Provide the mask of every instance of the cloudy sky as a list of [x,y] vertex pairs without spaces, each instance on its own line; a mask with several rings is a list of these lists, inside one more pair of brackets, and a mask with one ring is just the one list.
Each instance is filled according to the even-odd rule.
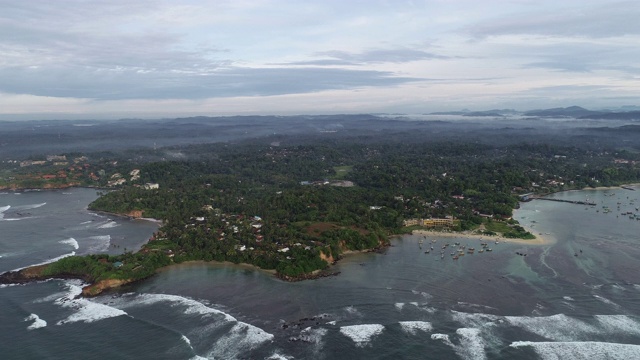
[[519,110],[576,105],[595,108],[640,105],[640,5],[637,1],[579,0],[294,0],[232,0],[192,1],[108,0],[102,1],[68,0],[0,0],[0,119],[23,118],[103,118],[241,114],[415,113],[467,109],[515,108]]

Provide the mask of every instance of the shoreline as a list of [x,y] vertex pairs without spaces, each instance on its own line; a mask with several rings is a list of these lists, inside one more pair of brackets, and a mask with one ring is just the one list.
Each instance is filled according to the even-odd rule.
[[508,238],[501,236],[494,236],[478,234],[471,231],[457,232],[450,232],[431,230],[422,230],[424,229],[413,230],[410,235],[419,235],[437,237],[441,237],[452,238],[457,237],[469,240],[477,239],[478,240],[498,241],[500,242],[521,244],[530,245],[547,245],[555,243],[556,241],[533,233],[530,229],[525,226],[522,227],[534,235],[536,239],[529,239]]
[[[340,257],[325,269],[295,277],[284,277],[277,274],[276,270],[264,269],[250,263],[235,263],[227,261],[220,262],[216,261],[192,260],[179,263],[175,263],[156,269],[157,274],[171,269],[196,265],[204,265],[216,267],[225,267],[229,266],[244,269],[257,270],[283,281],[292,282],[316,279],[323,277],[338,275],[339,272],[332,271],[333,267],[341,258],[356,254],[378,252],[390,245],[389,244],[370,249],[343,252]],[[389,235],[388,240],[409,235],[419,235],[446,238],[461,238],[469,240],[478,240],[495,241],[525,245],[533,245],[537,246],[555,244],[557,239],[538,235],[527,226],[519,224],[536,238],[530,240],[478,234],[471,231],[455,232],[420,229],[414,230],[410,233]],[[45,265],[41,264],[36,266],[30,266],[14,271],[8,271],[0,274],[0,283],[25,283],[38,280],[73,278],[87,281],[84,276],[76,275],[40,276],[39,272]],[[122,286],[147,279],[143,278],[134,280],[130,279],[89,283],[83,290],[82,296],[90,297],[98,295],[104,292],[117,289]],[[157,219],[132,216],[128,214],[124,214],[95,210],[86,209],[90,212],[134,220],[150,221],[162,225],[162,221]],[[565,190],[557,192],[574,191],[622,189],[622,186],[640,186],[640,182],[615,186]],[[24,189],[34,191],[58,191],[63,189]],[[98,189],[84,186],[72,186],[76,188]],[[21,191],[14,189],[6,189],[10,191]],[[100,289],[95,293],[91,290]],[[35,274],[30,272],[35,270]]]
[[608,186],[590,187],[586,187],[582,189],[578,189],[581,191],[596,190],[606,190],[621,189],[625,189],[622,187],[639,187],[640,183],[631,183],[627,184],[623,184],[615,186]]
[[203,265],[215,267],[234,267],[242,269],[255,270],[266,273],[272,275],[276,275],[276,270],[272,269],[264,269],[252,264],[246,263],[235,263],[228,261],[221,261],[223,262],[212,260],[213,261],[197,260],[189,260],[179,263],[174,263],[157,269],[155,273],[161,273],[170,270],[174,268],[189,267],[197,265]]
[[110,216],[121,218],[125,218],[129,220],[136,220],[147,221],[155,223],[161,226],[163,225],[163,221],[158,219],[152,218],[134,216],[129,213],[130,214],[124,214],[105,211],[99,210],[95,210],[89,209],[87,206],[86,210],[89,212],[101,215],[105,215]]

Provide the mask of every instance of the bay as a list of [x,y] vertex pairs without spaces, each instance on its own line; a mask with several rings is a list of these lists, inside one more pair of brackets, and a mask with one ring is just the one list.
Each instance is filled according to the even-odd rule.
[[[637,259],[640,254],[640,222],[621,213],[637,213],[640,192],[621,189],[564,192],[552,195],[563,200],[592,200],[596,207],[538,200],[523,204],[513,217],[551,242],[541,245],[506,243],[477,238],[428,237],[409,235],[396,238],[385,252],[349,255],[336,265],[339,276],[295,283],[281,282],[269,273],[242,266],[208,263],[190,263],[167,268],[148,280],[93,299],[71,299],[81,283],[58,280],[0,288],[0,353],[11,359],[57,358],[189,359],[196,358],[237,359],[443,359],[527,359],[640,358],[640,276]],[[0,195],[0,209],[9,205],[0,222],[0,272],[45,261],[73,251],[80,254],[96,251],[114,252],[138,248],[155,231],[155,223],[97,216],[87,211],[86,206],[95,196],[95,190],[74,189],[63,192],[8,193]],[[419,241],[438,250],[443,244],[458,242],[472,248],[487,240],[494,251],[467,255],[454,262],[447,250],[443,259],[438,251],[425,255]]]

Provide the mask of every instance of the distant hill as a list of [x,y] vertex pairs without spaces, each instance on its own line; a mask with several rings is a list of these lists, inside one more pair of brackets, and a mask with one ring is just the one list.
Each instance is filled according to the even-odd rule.
[[548,117],[567,117],[580,118],[582,117],[601,114],[601,112],[593,111],[577,106],[570,106],[572,107],[560,108],[556,108],[528,111],[523,114],[527,116]]
[[502,117],[506,115],[514,115],[519,113],[515,110],[511,109],[490,109],[492,110],[479,111],[475,111],[463,110],[459,111],[437,112],[430,113],[427,115],[453,115],[473,117],[484,117],[482,116],[491,117]]
[[614,120],[640,120],[640,111],[630,111],[626,112],[616,112],[600,113],[583,116],[579,117],[582,119],[591,119]]

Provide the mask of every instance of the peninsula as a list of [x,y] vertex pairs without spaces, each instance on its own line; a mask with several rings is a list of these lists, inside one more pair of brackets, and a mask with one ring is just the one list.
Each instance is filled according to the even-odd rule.
[[274,272],[280,279],[292,281],[333,275],[330,265],[346,253],[357,251],[374,251],[388,246],[390,237],[416,230],[466,232],[536,242],[535,237],[511,218],[513,209],[528,196],[566,190],[637,182],[640,178],[639,155],[604,143],[563,142],[556,144],[510,140],[477,142],[475,137],[463,139],[453,130],[448,136],[430,137],[426,131],[411,133],[403,131],[361,136],[362,131],[344,135],[282,136],[257,138],[230,143],[216,143],[108,153],[64,153],[11,166],[4,165],[1,186],[6,189],[87,186],[101,189],[99,198],[89,205],[89,209],[127,216],[158,219],[162,225],[139,251],[116,255],[100,254],[67,257],[52,263],[0,275],[0,282],[18,282],[57,277],[81,278],[90,284],[82,294],[88,296],[151,276],[160,268],[188,261],[225,261],[250,264]]

